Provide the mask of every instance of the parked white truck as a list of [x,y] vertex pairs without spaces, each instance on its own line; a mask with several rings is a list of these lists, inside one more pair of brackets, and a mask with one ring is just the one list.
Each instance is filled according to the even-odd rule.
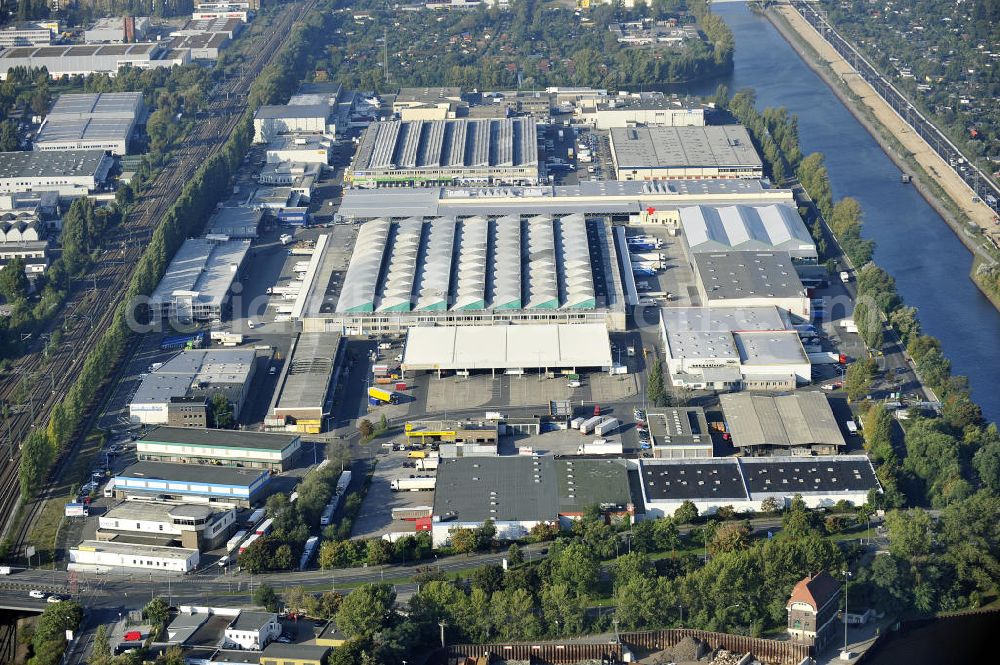
[[602,422],[604,418],[600,416],[595,416],[586,420],[579,425],[579,429],[582,434],[589,434],[593,431],[596,426]]
[[418,491],[433,490],[436,484],[436,479],[432,477],[430,478],[405,478],[393,480],[390,485],[393,491]]
[[596,455],[621,455],[623,452],[623,447],[620,441],[616,442],[612,442],[602,439],[597,439],[593,442],[583,444],[578,447],[577,454]]
[[594,433],[598,436],[602,436],[617,429],[620,423],[616,418],[609,418],[599,423],[595,428]]

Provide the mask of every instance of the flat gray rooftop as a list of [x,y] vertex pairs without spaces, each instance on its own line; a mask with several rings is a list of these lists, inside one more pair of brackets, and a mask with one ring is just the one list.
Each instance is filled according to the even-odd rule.
[[660,310],[662,324],[668,331],[704,331],[727,332],[750,331],[770,331],[785,330],[790,327],[785,316],[777,306],[763,307],[666,307]]
[[203,429],[180,427],[157,427],[140,438],[139,443],[160,443],[184,445],[195,447],[209,447],[255,449],[273,451],[283,451],[292,445],[298,439],[298,435],[291,435],[216,429]]
[[698,253],[693,256],[696,274],[710,300],[750,298],[797,298],[806,296],[806,291],[787,252],[742,252]]
[[91,141],[124,141],[128,139],[134,125],[134,119],[130,118],[106,117],[95,117],[78,119],[67,117],[58,117],[46,119],[34,141],[35,144],[43,144],[47,142],[59,142],[84,140]]
[[203,483],[207,485],[222,485],[234,487],[249,487],[261,477],[269,472],[262,470],[210,465],[165,463],[165,462],[140,461],[132,464],[117,474],[117,478],[149,479],[196,483]]
[[141,109],[143,104],[143,97],[141,91],[108,93],[65,93],[60,95],[47,116],[50,120],[57,117],[83,118],[99,116],[110,118],[134,119]]
[[175,292],[195,293],[196,302],[221,305],[238,273],[231,268],[241,266],[250,248],[250,241],[236,240],[218,242],[197,238],[186,240],[176,253],[161,281],[149,298],[152,305],[161,305],[173,299]]
[[329,106],[324,104],[317,105],[268,105],[259,107],[254,116],[255,119],[311,118],[321,118],[326,119],[330,112]]
[[508,456],[442,459],[438,468],[434,499],[433,515],[460,522],[480,522],[486,520],[554,520],[561,514],[577,514],[593,503],[612,504],[623,508],[630,500],[627,472],[623,460],[557,460],[550,456],[540,457]]
[[146,404],[167,402],[172,398],[187,395],[194,383],[222,388],[229,385],[242,387],[248,379],[255,363],[255,352],[251,349],[217,350],[208,350],[196,349],[181,352],[158,369],[144,377],[131,400],[132,404]]
[[377,172],[424,168],[508,168],[538,165],[537,129],[535,121],[528,118],[474,119],[394,121],[375,122],[368,126],[358,147],[352,167],[353,172]]
[[714,125],[681,127],[661,126],[625,128],[612,128],[610,136],[613,151],[618,169],[644,169],[702,167],[762,167],[762,161],[754,148],[747,130],[740,125]]
[[771,396],[742,393],[724,394],[720,396],[721,407],[725,416],[734,446],[740,447],[761,445],[796,446],[819,444],[843,447],[845,442],[826,396],[818,392],[803,391],[787,395]]
[[706,445],[711,447],[712,443],[704,410],[700,407],[677,407],[673,408],[648,408],[646,421],[655,446]]
[[68,177],[93,176],[99,172],[109,158],[103,150],[67,150],[47,152],[28,151],[0,152],[0,178],[4,179],[24,177],[47,177],[64,176]]
[[554,186],[549,185],[478,188],[450,187],[446,188],[346,189],[338,212],[346,218],[366,219],[388,217],[454,215],[473,215],[605,213],[636,213],[646,207],[674,207],[692,202],[691,196],[713,196],[717,202],[745,202],[748,196],[757,197],[769,192],[778,200],[792,202],[791,190],[767,189],[762,181],[753,179],[707,179],[703,180],[617,181],[585,181],[576,185]]
[[747,366],[760,365],[801,364],[810,362],[796,331],[750,331],[734,333],[734,337],[742,364]]
[[289,361],[289,366],[275,406],[276,409],[323,408],[334,369],[334,363],[341,338],[338,333],[303,333],[299,335],[293,355]]
[[670,356],[674,358],[686,358],[739,359],[739,353],[732,334],[728,332],[698,331],[673,331],[668,329],[667,338]]

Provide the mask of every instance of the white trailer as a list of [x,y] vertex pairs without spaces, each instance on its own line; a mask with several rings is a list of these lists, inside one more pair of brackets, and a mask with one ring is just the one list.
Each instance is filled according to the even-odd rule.
[[582,434],[590,434],[598,424],[599,424],[605,419],[600,416],[595,416],[586,420],[579,425],[579,429]]
[[585,422],[586,418],[582,417],[577,417],[570,420],[570,425],[572,429],[579,429],[581,425]]
[[437,470],[439,463],[439,459],[436,457],[428,457],[416,460],[416,470],[431,471]]
[[316,536],[313,536],[308,538],[305,544],[302,556],[301,556],[299,564],[299,570],[303,570],[307,567],[316,551],[320,539]]
[[577,454],[598,455],[620,455],[624,452],[621,442],[609,442],[605,440],[599,440],[601,443],[596,442],[583,444],[578,447]]
[[620,423],[616,418],[610,418],[599,423],[594,430],[595,435],[602,436],[617,429]]
[[807,353],[808,357],[811,364],[815,365],[822,364],[834,364],[839,363],[839,356],[837,353],[829,352],[822,352],[820,353]]
[[394,491],[421,491],[434,490],[436,483],[436,478],[419,477],[417,478],[404,478],[391,481],[391,489]]
[[349,470],[344,470],[338,479],[335,490],[336,495],[340,495],[344,493],[348,487],[351,481],[352,472]]

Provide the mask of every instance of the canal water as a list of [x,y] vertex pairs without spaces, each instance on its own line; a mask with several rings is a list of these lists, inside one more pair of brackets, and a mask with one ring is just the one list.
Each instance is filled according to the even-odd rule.
[[918,308],[924,331],[939,338],[956,374],[968,375],[973,395],[990,421],[1000,420],[1000,391],[993,387],[1000,371],[1000,314],[968,278],[973,257],[945,222],[911,185],[902,185],[899,170],[826,85],[795,52],[766,18],[753,13],[742,3],[716,3],[712,10],[725,19],[735,34],[735,71],[728,77],[688,85],[672,91],[710,97],[720,82],[728,86],[731,95],[742,88],[755,88],[759,108],[784,106],[798,116],[802,152],[824,152],[835,199],[849,195],[859,200],[865,215],[864,235],[876,241],[875,261],[896,278],[899,293],[908,304]]

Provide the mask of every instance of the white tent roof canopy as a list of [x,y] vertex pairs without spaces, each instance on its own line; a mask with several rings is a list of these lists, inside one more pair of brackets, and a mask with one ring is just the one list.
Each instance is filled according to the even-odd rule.
[[403,371],[492,369],[559,368],[611,367],[612,363],[608,331],[604,324],[540,324],[536,325],[413,327],[408,332],[402,367]]

